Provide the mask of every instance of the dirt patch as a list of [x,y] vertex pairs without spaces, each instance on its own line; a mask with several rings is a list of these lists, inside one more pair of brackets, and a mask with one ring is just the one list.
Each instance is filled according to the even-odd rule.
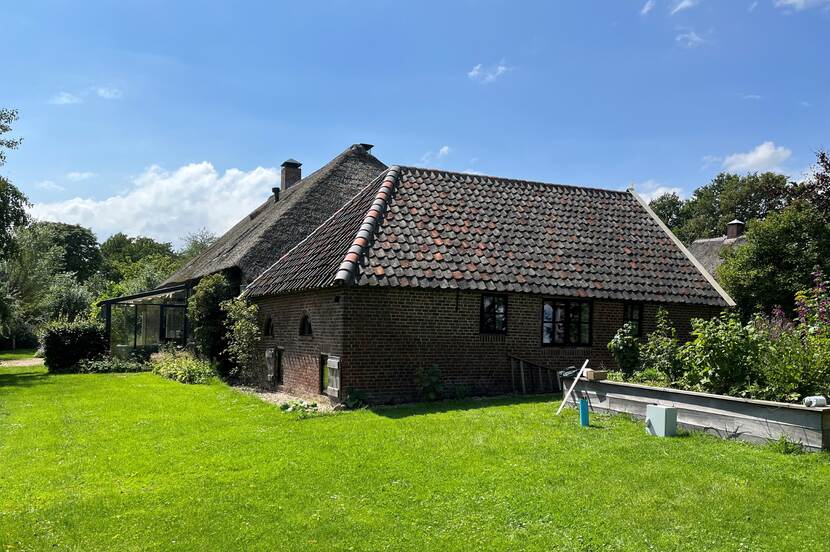
[[338,403],[334,401],[329,397],[324,395],[304,394],[294,394],[278,391],[272,391],[246,386],[235,386],[234,388],[244,393],[254,395],[264,401],[277,405],[294,401],[302,400],[311,403],[316,403],[319,411],[324,412],[335,410]]
[[0,367],[17,367],[38,366],[43,365],[45,359],[39,358],[26,358],[28,359],[6,360],[0,361]]

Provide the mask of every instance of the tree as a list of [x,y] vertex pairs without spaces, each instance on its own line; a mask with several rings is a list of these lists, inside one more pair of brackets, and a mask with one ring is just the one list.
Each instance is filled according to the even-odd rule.
[[792,199],[795,188],[784,175],[768,172],[764,173],[752,173],[742,176],[729,173],[721,173],[709,183],[696,189],[690,199],[684,201],[674,194],[665,194],[651,201],[652,208],[683,242],[688,243],[700,238],[709,238],[723,235],[728,222],[736,218],[746,222],[763,218],[786,207]]
[[28,201],[25,195],[5,178],[0,175],[0,260],[7,259],[14,251],[15,246],[14,237],[15,232],[26,224],[28,220],[26,209]]
[[63,266],[65,271],[75,274],[79,282],[83,282],[100,270],[103,261],[97,239],[90,229],[81,226],[57,222],[38,222],[34,224],[43,227],[51,233],[54,243],[63,248],[64,252]]
[[661,220],[670,228],[675,228],[681,225],[682,219],[682,209],[685,202],[674,192],[666,193],[655,198],[649,204],[650,207]]
[[231,287],[226,277],[222,274],[213,274],[204,277],[193,289],[193,293],[188,301],[188,315],[192,329],[197,351],[203,357],[219,363],[218,371],[223,375],[228,375],[227,359],[222,354],[226,347],[225,330],[226,316],[221,307],[222,302],[232,297]]
[[59,273],[54,276],[44,299],[44,313],[48,320],[66,320],[72,322],[87,315],[94,298],[91,292],[83,285],[76,280],[72,273]]
[[[25,195],[4,177],[0,176],[0,260],[4,260],[13,252],[14,246],[13,236],[16,230],[24,226],[28,220],[26,209],[28,201]],[[3,135],[12,130],[12,123],[18,119],[18,114],[16,110],[0,109],[0,167],[4,165],[6,160],[6,150],[16,149],[23,139],[4,138]]]
[[184,239],[185,245],[178,253],[183,263],[199,255],[208,249],[216,241],[217,236],[205,228],[187,235]]
[[[101,246],[101,250],[104,260],[104,271],[108,278],[116,282],[126,279],[128,273],[135,273],[138,268],[133,266],[136,263],[144,263],[151,258],[155,260],[143,266],[158,265],[157,260],[162,258],[172,260],[175,256],[172,246],[169,242],[158,242],[151,238],[142,236],[130,237],[123,233],[117,233],[108,238]],[[178,267],[168,266],[170,273],[165,274],[158,283],[162,281]],[[141,291],[151,288],[143,288]]]
[[768,215],[765,219],[750,222],[746,236],[746,242],[742,247],[725,250],[724,263],[718,268],[718,278],[737,303],[745,316],[749,316],[757,307],[768,314],[774,307],[779,306],[791,313],[794,307],[794,297],[798,291],[810,288],[812,284],[812,274],[816,268],[830,274],[830,225],[813,206],[805,201],[796,201],[781,211]]
[[54,275],[63,272],[64,249],[54,243],[52,232],[40,225],[30,225],[19,231],[15,237],[16,253],[12,258],[0,262],[0,281],[2,285],[0,303],[4,304],[1,323],[3,336],[11,338],[13,343],[17,337],[33,339],[39,327],[48,320],[44,303]]
[[803,183],[799,186],[799,196],[810,202],[826,221],[830,221],[830,155],[825,151],[821,151],[817,153],[817,162],[812,175]]

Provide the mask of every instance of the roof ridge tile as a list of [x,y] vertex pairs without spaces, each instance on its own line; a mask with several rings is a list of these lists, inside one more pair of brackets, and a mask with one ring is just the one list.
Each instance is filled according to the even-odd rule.
[[392,199],[397,185],[400,168],[397,166],[393,166],[388,169],[380,187],[346,255],[338,268],[334,278],[334,284],[347,285],[353,282],[358,272],[361,260],[370,246]]

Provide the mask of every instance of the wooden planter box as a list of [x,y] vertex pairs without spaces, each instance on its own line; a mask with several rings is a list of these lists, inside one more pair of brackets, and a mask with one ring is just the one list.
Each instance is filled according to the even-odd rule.
[[[807,450],[830,450],[830,407],[811,408],[800,405],[767,401],[744,399],[720,395],[646,386],[637,384],[607,381],[592,381],[582,378],[577,384],[567,404],[575,406],[579,399],[587,399],[592,411],[627,414],[644,420],[647,405],[656,404],[678,408],[678,425],[687,429],[707,432],[725,438],[742,440],[759,443],[779,439],[782,435],[791,441],[799,443]],[[562,387],[568,389],[574,378],[562,378]]]

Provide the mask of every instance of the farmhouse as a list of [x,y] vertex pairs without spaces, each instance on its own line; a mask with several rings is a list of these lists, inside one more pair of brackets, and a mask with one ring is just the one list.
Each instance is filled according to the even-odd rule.
[[736,219],[731,221],[727,225],[727,230],[725,235],[713,238],[705,238],[694,240],[689,246],[689,250],[693,255],[704,267],[710,274],[715,275],[718,268],[723,262],[723,255],[724,251],[733,247],[738,248],[745,244],[746,240],[744,233],[745,227],[745,223],[740,220]]
[[237,293],[311,232],[358,192],[386,166],[371,154],[372,144],[354,144],[309,176],[302,178],[301,163],[291,158],[282,163],[280,186],[271,189],[268,199],[221,236],[210,248],[190,261],[166,280],[159,288],[102,302],[111,349],[118,354],[137,349],[154,349],[164,342],[187,343],[189,331],[186,313],[186,302],[191,290],[203,276],[216,273],[224,273]]
[[322,392],[339,399],[358,390],[374,403],[413,399],[425,385],[441,384],[446,392],[489,394],[516,391],[543,391],[557,388],[556,371],[590,358],[594,367],[614,365],[605,345],[624,322],[631,320],[642,334],[653,327],[657,307],[666,307],[682,339],[688,335],[690,318],[712,316],[734,302],[635,193],[531,182],[410,167],[395,166],[384,171],[246,288],[243,295],[259,305],[263,335],[257,376],[261,385],[298,392]]

